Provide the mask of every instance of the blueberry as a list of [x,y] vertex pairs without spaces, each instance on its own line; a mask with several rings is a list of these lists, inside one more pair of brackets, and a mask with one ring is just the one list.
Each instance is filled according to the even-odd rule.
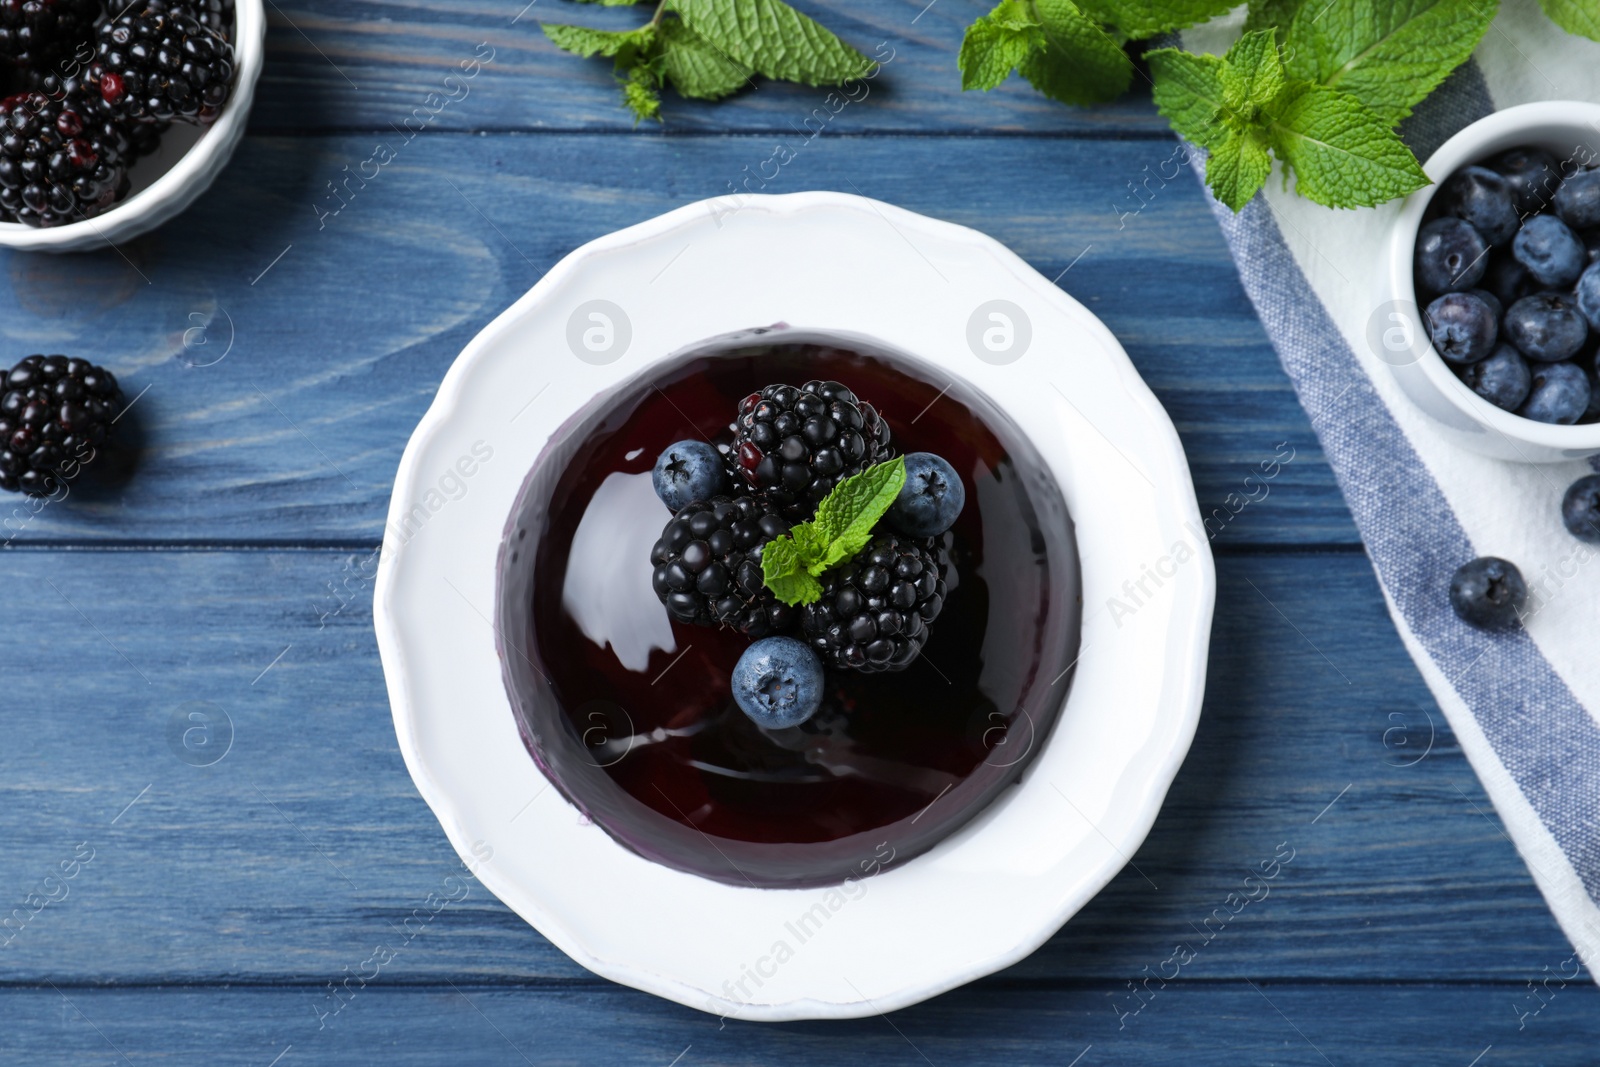
[[1472,363],[1489,355],[1494,349],[1498,330],[1495,313],[1489,303],[1471,292],[1450,292],[1440,296],[1429,304],[1423,317],[1434,348],[1446,361],[1458,364]]
[[714,447],[704,441],[686,440],[675,443],[662,452],[655,465],[652,474],[653,487],[659,497],[674,514],[694,502],[710,500],[724,491],[727,477],[723,458]]
[[1529,146],[1507,150],[1489,162],[1489,166],[1504,176],[1510,185],[1516,209],[1523,216],[1542,210],[1548,203],[1560,181],[1559,171],[1555,158],[1545,150]]
[[1504,310],[1504,304],[1496,295],[1488,290],[1480,288],[1476,288],[1464,291],[1477,297],[1488,306],[1497,325],[1503,316]]
[[759,726],[775,729],[797,726],[811,718],[820,706],[824,685],[824,672],[818,657],[805,643],[793,637],[766,637],[751,644],[740,657],[732,672],[732,693],[741,710]]
[[1513,254],[1539,284],[1548,289],[1560,289],[1572,285],[1582,272],[1586,261],[1586,251],[1583,244],[1568,225],[1552,215],[1536,215],[1525,220],[1512,245]]
[[1477,284],[1485,272],[1488,246],[1480,234],[1466,221],[1451,216],[1434,220],[1424,225],[1419,232],[1415,248],[1415,270],[1418,287],[1426,292],[1435,293],[1471,288]]
[[1592,543],[1600,543],[1600,474],[1590,474],[1575,481],[1565,493],[1562,503],[1562,518],[1568,532],[1580,540]]
[[1591,328],[1600,333],[1600,264],[1589,266],[1580,277],[1575,288],[1575,297],[1578,309]]
[[1527,586],[1517,567],[1508,561],[1495,557],[1480,557],[1461,566],[1452,577],[1449,594],[1451,606],[1457,616],[1474,627],[1487,630],[1507,630],[1517,627],[1527,596]]
[[1588,327],[1576,298],[1566,293],[1545,292],[1522,298],[1507,309],[1501,323],[1502,335],[1512,343],[1529,359],[1544,362],[1557,362],[1571,358],[1581,350],[1587,338]]
[[1590,394],[1588,376],[1574,363],[1553,363],[1534,366],[1531,370],[1531,386],[1528,398],[1516,412],[1520,416],[1542,422],[1570,426],[1587,411]]
[[1600,380],[1591,364],[1584,368],[1590,388],[1590,400],[1578,422],[1585,424],[1600,421]]
[[1539,291],[1539,287],[1529,275],[1525,267],[1505,248],[1491,254],[1490,261],[1482,284],[1499,299],[1503,305],[1508,306],[1520,299]]
[[1507,343],[1501,343],[1488,358],[1459,368],[1461,380],[1480,397],[1507,411],[1515,411],[1527,397],[1531,386],[1531,375],[1528,365],[1515,347]]
[[1567,176],[1554,194],[1553,203],[1556,214],[1573,229],[1582,229],[1600,225],[1600,168],[1586,168]]
[[1600,228],[1592,228],[1582,232],[1578,235],[1585,246],[1586,265],[1592,265],[1600,260]]
[[1457,217],[1469,222],[1490,245],[1502,245],[1512,240],[1520,225],[1520,218],[1514,203],[1510,184],[1499,173],[1480,166],[1468,166],[1455,172],[1442,184],[1435,201],[1444,215]]
[[906,480],[897,498],[890,508],[887,516],[891,525],[901,532],[913,537],[923,538],[941,535],[953,526],[965,504],[965,486],[952,466],[939,456],[924,452],[905,455]]

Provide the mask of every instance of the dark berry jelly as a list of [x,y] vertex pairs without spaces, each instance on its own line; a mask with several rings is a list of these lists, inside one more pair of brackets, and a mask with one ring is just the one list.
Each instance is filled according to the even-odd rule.
[[[1079,570],[1072,523],[1055,482],[1021,432],[992,403],[907,357],[853,343],[850,350],[781,330],[709,344],[599,397],[564,427],[532,470],[513,514],[501,560],[498,609],[505,676],[524,741],[541,768],[571,802],[621,844],[656,862],[733,885],[797,887],[835,883],[907,861],[956,832],[1018,780],[1043,745],[1064,702],[1079,644]],[[735,632],[672,623],[651,589],[649,549],[670,515],[650,491],[650,470],[662,448],[687,437],[725,443],[742,399],[769,384],[839,380],[883,414],[899,452],[930,451],[945,457],[966,480],[967,506],[955,528],[943,537],[949,594],[921,656],[904,671],[882,675],[830,670],[821,713],[801,727],[767,731],[745,718],[731,697],[729,676],[748,639]]]

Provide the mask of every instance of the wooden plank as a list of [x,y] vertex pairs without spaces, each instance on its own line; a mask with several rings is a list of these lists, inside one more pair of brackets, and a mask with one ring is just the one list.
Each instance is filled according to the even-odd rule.
[[[6,501],[0,524],[17,542],[247,540],[377,542],[399,453],[448,365],[471,337],[566,253],[589,239],[708,195],[772,152],[770,140],[756,137],[646,138],[553,135],[421,136],[339,211],[327,185],[371,155],[373,137],[251,138],[215,190],[184,218],[122,250],[75,257],[0,256],[11,285],[0,292],[5,357],[55,349],[108,363],[138,400],[124,432],[136,444],[123,468],[34,517],[20,500]],[[1287,441],[1297,457],[1271,486],[1271,495],[1225,524],[1218,543],[1356,543],[1355,530],[1302,413],[1245,296],[1196,182],[1172,162],[1172,143],[980,138],[821,139],[784,170],[773,191],[853,190],[988,231],[1102,315],[1178,421],[1207,513],[1246,489],[1244,480]],[[1176,176],[1137,199],[1127,185],[1162,170]]]
[[1138,1016],[1119,1017],[1115,1005],[1133,1000],[1126,989],[1106,983],[1047,989],[1016,989],[981,983],[892,1015],[850,1021],[762,1024],[725,1020],[617,987],[487,988],[462,983],[415,988],[373,983],[329,1017],[325,992],[310,988],[15,990],[0,992],[0,1052],[9,1062],[90,1067],[179,1062],[233,1065],[374,1062],[399,1065],[613,1064],[619,1067],[707,1064],[969,1064],[975,1067],[1146,1065],[1167,1062],[1176,1049],[1195,1067],[1267,1063],[1292,1067],[1384,1062],[1430,1067],[1467,1067],[1468,1063],[1520,1062],[1577,1067],[1591,1064],[1600,1033],[1600,992],[1591,984],[1550,985],[1539,1001],[1522,985],[1323,985],[1244,981],[1214,984],[1181,979],[1151,997]]
[[[260,130],[388,129],[409,119],[435,129],[531,129],[600,130],[640,137],[661,136],[654,124],[638,127],[620,105],[617,84],[605,60],[585,61],[559,52],[537,28],[541,20],[619,29],[642,25],[651,10],[606,10],[553,0],[531,7],[526,0],[478,0],[439,5],[392,0],[288,0],[269,6],[268,59],[252,122]],[[926,0],[801,0],[798,6],[885,66],[873,81],[850,88],[851,103],[826,102],[831,90],[757,80],[756,87],[718,105],[666,97],[666,131],[771,131],[785,133],[810,121],[833,132],[896,131],[1025,131],[1058,134],[1101,133],[1160,135],[1168,128],[1152,107],[1143,76],[1124,100],[1090,109],[1069,108],[1046,100],[1017,78],[991,93],[962,92],[956,58],[965,27],[984,10],[969,4],[928,4]]]
[[[328,593],[358,558],[328,551],[81,551],[0,553],[11,640],[0,664],[12,725],[0,754],[0,884],[17,906],[83,844],[94,851],[59,901],[28,919],[0,950],[0,983],[325,982],[356,966],[459,867],[437,824],[413,790],[396,748],[359,576],[342,611]],[[1010,980],[1117,982],[1158,970],[1176,942],[1214,931],[1192,969],[1194,978],[1526,980],[1571,954],[1387,621],[1368,564],[1359,553],[1224,555],[1207,705],[1195,746],[1148,841],[1110,887],[1043,949],[1008,973]],[[395,981],[572,980],[585,974],[479,887],[441,914],[392,972]],[[168,731],[192,709],[229,717],[232,745],[214,766],[192,767]],[[1294,853],[1265,895],[1244,885],[1245,876],[1286,849]],[[1241,891],[1260,898],[1236,910],[1228,896]]]

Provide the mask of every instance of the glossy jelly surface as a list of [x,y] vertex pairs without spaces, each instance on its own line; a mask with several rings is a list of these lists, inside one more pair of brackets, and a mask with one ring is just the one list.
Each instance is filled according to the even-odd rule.
[[[499,627],[506,681],[525,744],[544,772],[585,816],[623,845],[659,863],[730,884],[767,888],[825,885],[870,875],[920,854],[957,831],[1015,782],[1041,748],[1064,704],[1079,643],[1079,570],[1071,520],[1058,487],[1020,431],[991,402],[910,359],[858,344],[849,348],[789,339],[780,331],[700,349],[602,396],[567,424],[539,459],[513,512],[500,562]],[[929,451],[947,458],[967,484],[967,509],[944,538],[949,594],[922,655],[904,671],[877,675],[830,671],[822,712],[801,727],[764,731],[742,715],[730,695],[729,674],[749,640],[735,632],[671,623],[650,587],[649,548],[670,516],[651,491],[649,471],[662,448],[684,438],[725,441],[740,399],[770,383],[839,380],[885,415],[898,452]]]

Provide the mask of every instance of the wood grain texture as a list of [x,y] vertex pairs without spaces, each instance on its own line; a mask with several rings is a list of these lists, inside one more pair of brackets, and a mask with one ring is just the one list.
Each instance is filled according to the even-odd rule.
[[[36,517],[14,502],[0,525],[17,543],[239,541],[377,543],[399,454],[447,368],[469,339],[571,249],[594,237],[712,194],[771,153],[771,139],[741,136],[676,139],[562,135],[418,136],[378,177],[335,198],[328,187],[373,154],[374,136],[250,138],[216,188],[179,222],[122,249],[77,257],[1,256],[0,326],[7,358],[50,349],[95,358],[120,374],[130,398],[144,391],[127,419],[124,464]],[[1197,183],[1174,162],[1172,142],[901,136],[818,139],[782,172],[770,191],[853,190],[991,233],[1097,313],[1120,338],[1180,428],[1207,515],[1246,489],[1245,480],[1286,441],[1297,457],[1270,486],[1270,496],[1220,523],[1217,543],[1356,543],[1355,531],[1315,439],[1241,288]],[[1155,173],[1142,201],[1126,186]]]
[[367,987],[319,1030],[320,991],[304,988],[86,990],[70,988],[0,991],[0,1057],[19,1064],[106,1067],[182,1062],[248,1067],[313,1063],[422,1065],[603,1064],[621,1067],[775,1064],[971,1065],[975,1067],[1089,1067],[1175,1063],[1205,1067],[1269,1064],[1285,1067],[1402,1062],[1417,1067],[1465,1067],[1470,1063],[1534,1063],[1550,1067],[1591,1067],[1600,1027],[1594,992],[1552,986],[1539,1015],[1527,1017],[1522,986],[1483,984],[1381,987],[1244,981],[1212,983],[1180,980],[1159,992],[1119,1031],[1118,995],[1131,1000],[1127,990],[1102,984],[1021,990],[982,982],[886,1018],[827,1023],[755,1024],[724,1020],[617,987],[488,989],[465,982],[421,988]]
[[[355,558],[335,552],[78,551],[19,551],[0,555],[11,632],[29,635],[28,654],[0,660],[13,726],[0,758],[0,893],[17,905],[85,841],[94,852],[61,899],[27,920],[0,950],[0,980],[13,983],[326,982],[356,967],[459,868],[435,820],[415,793],[396,749],[366,604],[357,597],[335,615],[327,588]],[[1295,855],[1264,897],[1226,921],[1187,972],[1199,979],[1527,980],[1571,955],[1391,629],[1364,556],[1344,553],[1223,556],[1207,709],[1194,747],[1146,844],[1105,892],[1037,954],[1006,973],[1011,980],[1112,982],[1158,971],[1177,939],[1194,939],[1257,866],[1285,847]],[[467,899],[441,913],[391,973],[395,981],[580,980],[585,974],[478,886]],[[181,763],[169,729],[195,702],[232,722],[232,749],[210,768]]]
[[[790,131],[826,104],[829,89],[765,81],[718,106],[667,96],[664,127],[646,126],[636,132],[606,60],[585,61],[558,51],[537,28],[541,20],[616,29],[636,27],[649,19],[649,10],[604,9],[563,0],[454,0],[446,5],[407,0],[286,0],[269,6],[268,58],[251,124],[260,130],[351,129],[387,130],[425,107],[438,112],[416,118],[439,130],[551,129],[598,131],[642,137],[694,131]],[[1144,77],[1126,99],[1093,109],[1073,109],[1049,102],[1017,78],[991,93],[962,92],[956,58],[965,26],[988,8],[955,0],[800,0],[796,5],[885,66],[860,97],[828,120],[829,129],[848,131],[1024,131],[1051,134],[1163,135],[1167,127],[1151,106]],[[444,81],[475,55],[493,57],[466,86]]]

